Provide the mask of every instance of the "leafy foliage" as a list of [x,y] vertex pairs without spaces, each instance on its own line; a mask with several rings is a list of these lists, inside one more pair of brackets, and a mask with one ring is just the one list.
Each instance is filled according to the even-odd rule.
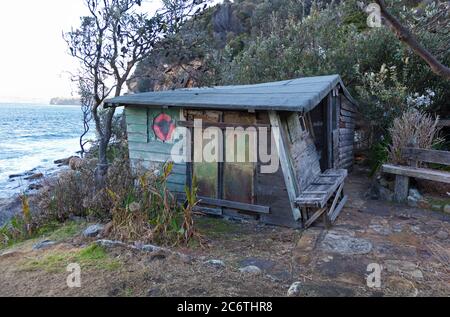
[[[129,83],[133,91],[138,92],[182,87],[254,83],[287,79],[297,77],[339,73],[354,97],[359,101],[361,113],[372,131],[374,143],[388,137],[388,129],[392,124],[393,120],[409,108],[419,106],[408,104],[407,99],[433,94],[432,101],[421,110],[436,112],[443,117],[450,115],[450,83],[435,75],[424,62],[399,41],[387,27],[369,28],[366,23],[367,15],[355,0],[336,2],[282,0],[272,1],[240,0],[232,3],[227,1],[206,11],[203,16],[187,24],[163,43],[160,50],[156,50],[138,65],[136,72],[142,80],[135,78]],[[447,47],[450,40],[450,26],[444,12],[437,20],[443,23],[436,24],[436,14],[442,11],[438,1],[418,6],[397,1],[390,4],[394,13],[413,30],[420,41],[445,64],[450,64],[450,52]],[[194,48],[183,45],[187,43],[196,43]]]

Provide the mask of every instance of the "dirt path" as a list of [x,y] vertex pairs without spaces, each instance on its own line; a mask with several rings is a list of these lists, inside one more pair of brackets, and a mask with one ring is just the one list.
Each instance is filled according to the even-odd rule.
[[[90,247],[90,242],[77,236],[60,239],[57,244],[43,250],[31,250],[35,240],[17,246],[0,256],[0,296],[200,296],[285,296],[292,282],[300,282],[299,296],[450,296],[450,217],[444,214],[376,201],[368,201],[363,198],[368,185],[367,177],[353,173],[347,182],[346,191],[350,197],[349,202],[332,230],[327,231],[319,226],[304,232],[289,229],[251,224],[241,224],[210,218],[199,219],[200,226],[210,241],[210,247],[206,249],[176,250],[188,256],[182,256],[158,252],[148,253],[115,246],[106,250]],[[69,289],[66,284],[67,273],[64,268],[72,261],[80,262],[82,269],[82,288]],[[380,288],[371,288],[367,286],[368,265],[381,267]],[[250,265],[256,266],[263,270],[261,274],[241,273],[238,269]],[[213,259],[223,261],[224,266],[204,263]]]

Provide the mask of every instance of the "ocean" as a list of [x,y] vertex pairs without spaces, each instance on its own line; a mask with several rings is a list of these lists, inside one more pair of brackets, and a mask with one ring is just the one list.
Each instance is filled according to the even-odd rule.
[[32,104],[0,104],[0,199],[8,198],[26,189],[27,183],[20,178],[9,179],[9,175],[22,173],[33,170],[33,173],[41,173],[45,175],[56,170],[55,160],[65,158],[74,155],[80,150],[79,143],[79,137],[83,130],[81,110],[79,106],[67,106]]

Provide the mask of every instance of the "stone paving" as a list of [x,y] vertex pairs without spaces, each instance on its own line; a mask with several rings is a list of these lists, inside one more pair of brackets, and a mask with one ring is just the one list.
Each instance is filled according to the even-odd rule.
[[[442,213],[419,209],[380,201],[364,199],[367,177],[353,173],[346,183],[346,192],[349,196],[349,202],[333,228],[327,231],[319,225],[304,232],[293,252],[294,260],[298,265],[301,275],[305,277],[305,288],[298,295],[323,296],[371,295],[376,296],[388,295],[421,296],[435,295],[446,296],[450,295],[450,216]],[[367,288],[367,278],[372,271],[367,269],[370,264],[381,265],[381,288]]]

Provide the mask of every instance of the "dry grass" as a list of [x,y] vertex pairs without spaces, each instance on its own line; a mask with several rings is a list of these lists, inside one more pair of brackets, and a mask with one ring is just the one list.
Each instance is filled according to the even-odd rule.
[[442,140],[438,138],[439,130],[440,130],[437,126],[439,119],[439,117],[434,118],[430,115],[415,109],[410,109],[404,113],[401,117],[395,119],[390,132],[392,139],[392,144],[389,148],[389,162],[396,164],[405,164],[407,163],[402,157],[401,149],[407,147],[413,147],[425,149],[430,149]]

